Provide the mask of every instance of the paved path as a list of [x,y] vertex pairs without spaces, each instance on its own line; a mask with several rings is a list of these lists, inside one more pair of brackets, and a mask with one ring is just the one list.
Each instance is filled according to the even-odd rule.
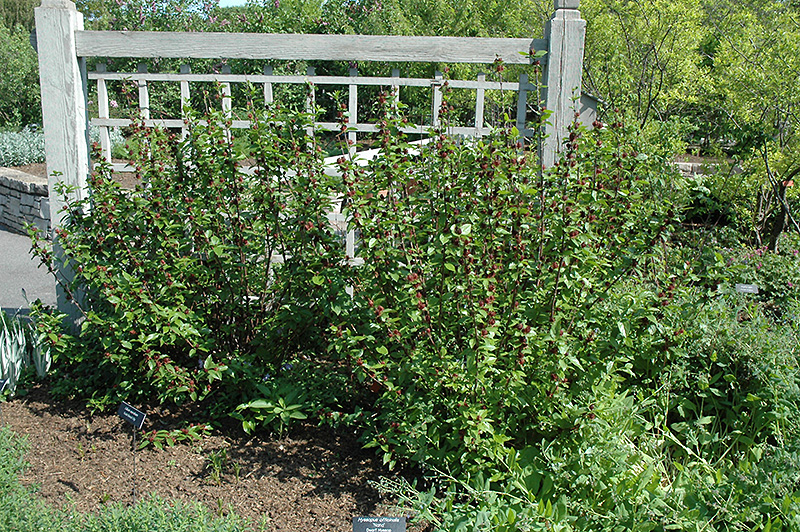
[[30,237],[10,232],[0,228],[0,306],[3,310],[12,314],[21,308],[27,310],[28,304],[22,293],[22,289],[26,292],[28,301],[34,302],[38,297],[46,305],[54,306],[56,301],[55,283],[53,277],[43,268],[37,268],[38,262],[31,258],[30,252],[31,244]]

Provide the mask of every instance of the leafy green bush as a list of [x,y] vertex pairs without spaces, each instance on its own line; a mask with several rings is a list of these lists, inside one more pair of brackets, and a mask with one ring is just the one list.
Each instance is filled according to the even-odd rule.
[[41,123],[41,113],[38,71],[38,62],[36,54],[29,42],[29,31],[20,26],[8,28],[0,21],[0,128],[15,128],[30,124]]
[[[188,137],[182,141],[166,132],[141,128],[134,140],[143,152],[136,169],[144,184],[133,191],[122,190],[104,165],[91,178],[91,199],[69,205],[70,217],[58,234],[68,266],[75,271],[75,280],[65,286],[85,316],[79,336],[64,335],[53,347],[66,355],[67,389],[96,395],[94,402],[98,408],[126,397],[198,402],[214,394],[214,403],[228,415],[239,402],[259,399],[257,385],[267,373],[278,373],[286,358],[308,348],[320,349],[320,333],[331,320],[324,316],[346,302],[346,264],[341,238],[327,220],[334,191],[332,180],[324,173],[318,147],[305,135],[312,117],[278,110],[275,114],[251,109],[254,125],[243,142],[235,142],[223,114],[191,115]],[[256,161],[252,174],[243,173],[237,163],[245,157]],[[52,266],[55,257],[39,247],[39,255]],[[241,146],[245,153],[237,153],[233,146]]]
[[542,438],[549,439],[574,426],[576,411],[589,406],[578,391],[591,389],[607,363],[616,364],[620,351],[634,351],[633,338],[653,320],[662,299],[654,287],[627,305],[642,315],[632,320],[624,307],[611,314],[603,301],[622,279],[639,278],[650,283],[664,282],[662,242],[668,238],[672,209],[664,157],[642,154],[622,125],[616,123],[585,140],[574,130],[565,157],[552,172],[542,173],[533,156],[518,152],[516,131],[509,127],[475,143],[458,143],[442,132],[415,157],[396,130],[400,124],[389,121],[381,132],[385,154],[365,172],[342,160],[341,167],[352,203],[348,212],[361,234],[364,265],[358,269],[354,296],[355,308],[363,311],[336,324],[336,347],[374,397],[377,419],[370,427],[369,445],[382,449],[386,461],[393,464],[398,455],[458,473],[484,471],[513,448],[521,449]]

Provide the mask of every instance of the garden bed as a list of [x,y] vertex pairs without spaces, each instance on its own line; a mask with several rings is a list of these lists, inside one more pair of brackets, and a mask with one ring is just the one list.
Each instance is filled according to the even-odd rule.
[[[390,501],[382,497],[369,483],[388,473],[371,451],[363,450],[353,435],[305,424],[281,439],[266,436],[246,437],[233,428],[221,429],[194,445],[184,444],[162,450],[149,447],[136,453],[135,474],[137,493],[142,497],[152,494],[168,500],[199,501],[220,514],[231,512],[266,525],[270,531],[343,531],[351,529],[352,517],[366,515],[399,515]],[[54,400],[45,386],[36,386],[25,396],[16,398],[2,405],[2,422],[28,438],[30,449],[27,459],[31,466],[22,477],[23,484],[38,486],[38,495],[52,506],[94,512],[106,504],[131,502],[132,497],[133,461],[130,426],[113,413],[93,415],[79,404]],[[149,413],[143,429],[164,428],[176,425],[185,413],[162,408]],[[210,456],[228,456],[218,483],[214,477]]]

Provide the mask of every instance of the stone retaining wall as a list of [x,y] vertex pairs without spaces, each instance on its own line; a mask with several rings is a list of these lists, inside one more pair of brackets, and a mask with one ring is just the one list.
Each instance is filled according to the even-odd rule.
[[26,224],[33,224],[49,238],[50,234],[50,208],[47,178],[32,175],[12,169],[0,167],[0,225],[13,232],[26,234]]

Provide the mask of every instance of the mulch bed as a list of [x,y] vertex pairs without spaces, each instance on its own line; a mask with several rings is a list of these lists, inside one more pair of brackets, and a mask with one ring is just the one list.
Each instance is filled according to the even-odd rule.
[[[54,507],[69,506],[84,512],[93,512],[105,504],[131,502],[134,477],[139,498],[151,494],[170,500],[199,501],[218,513],[233,512],[276,531],[350,531],[354,516],[402,515],[389,499],[382,496],[369,484],[383,476],[393,477],[371,451],[362,449],[355,435],[309,425],[299,426],[284,437],[261,435],[250,437],[232,427],[219,430],[199,443],[178,445],[160,450],[148,447],[135,453],[135,478],[130,425],[113,413],[93,414],[79,403],[53,400],[46,386],[36,385],[26,394],[3,404],[0,422],[27,436],[30,449],[27,458],[31,466],[22,477],[23,484],[38,486],[38,495]],[[161,408],[150,412],[143,428],[147,430],[179,427],[182,413]],[[208,455],[221,450],[227,452],[228,464],[219,483],[212,476]],[[408,527],[420,531],[423,527]]]

